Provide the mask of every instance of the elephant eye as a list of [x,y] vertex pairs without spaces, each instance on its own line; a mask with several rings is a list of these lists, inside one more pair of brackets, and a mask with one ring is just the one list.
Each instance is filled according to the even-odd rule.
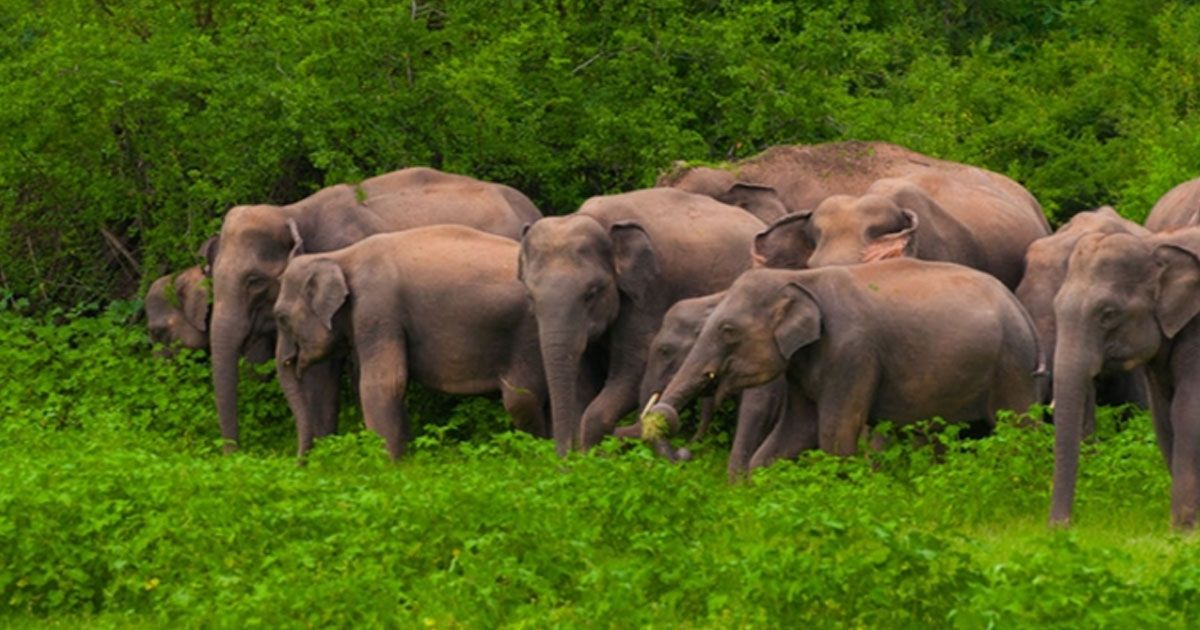
[[725,341],[732,342],[737,340],[739,332],[736,326],[731,323],[725,323],[720,326],[720,331]]
[[1117,308],[1110,306],[1105,308],[1101,311],[1100,318],[1100,322],[1103,327],[1114,327],[1118,322],[1120,317],[1120,313]]
[[661,345],[663,346],[659,346],[657,350],[659,355],[664,356],[668,356],[672,354],[673,350],[670,346],[666,345]]
[[599,284],[594,284],[589,287],[586,291],[584,295],[585,300],[591,301],[595,299],[599,295],[603,288],[603,286]]

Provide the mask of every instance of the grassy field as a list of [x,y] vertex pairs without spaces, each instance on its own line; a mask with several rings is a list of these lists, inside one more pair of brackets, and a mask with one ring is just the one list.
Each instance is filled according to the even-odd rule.
[[898,444],[881,453],[841,460],[817,454],[757,472],[750,482],[731,485],[725,480],[726,433],[696,446],[697,459],[679,466],[656,460],[645,447],[608,442],[596,452],[560,461],[549,443],[508,432],[499,406],[480,398],[454,402],[419,394],[413,406],[425,422],[412,455],[393,465],[375,436],[361,431],[353,408],[344,413],[343,434],[319,443],[306,467],[295,464],[291,423],[275,385],[245,379],[247,449],[233,456],[219,455],[205,363],[194,356],[164,362],[149,357],[140,330],[127,324],[134,307],[120,305],[98,316],[30,320],[0,310],[0,348],[4,370],[0,401],[0,625],[239,626],[391,625],[405,627],[686,626],[948,626],[1193,627],[1200,616],[1200,541],[1168,529],[1168,480],[1145,414],[1135,415],[1117,432],[1113,413],[1102,414],[1100,435],[1085,450],[1075,528],[1058,532],[1045,527],[1052,465],[1052,429],[1005,423],[993,438],[952,441],[946,453]]

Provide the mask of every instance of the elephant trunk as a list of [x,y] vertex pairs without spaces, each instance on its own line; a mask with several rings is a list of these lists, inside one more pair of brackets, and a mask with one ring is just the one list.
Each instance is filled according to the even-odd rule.
[[217,308],[214,313],[212,324],[211,342],[212,376],[219,421],[226,452],[236,448],[238,440],[238,420],[237,416],[238,362],[240,352],[248,333],[248,324],[244,318],[229,312],[227,308]]
[[581,418],[580,402],[578,398],[578,382],[581,364],[587,340],[580,330],[551,330],[541,335],[540,347],[551,399],[552,431],[558,455],[565,456],[577,440]]
[[1091,352],[1080,349],[1080,343],[1068,341],[1057,354],[1053,375],[1055,398],[1054,422],[1055,426],[1055,466],[1050,521],[1052,525],[1066,525],[1070,523],[1078,469],[1081,442],[1085,426],[1094,413],[1094,393],[1093,378],[1099,371],[1102,361]]
[[712,385],[716,379],[715,362],[708,358],[699,342],[689,354],[661,394],[655,394],[650,397],[650,403],[642,416],[643,430],[643,438],[652,441],[663,439],[679,429],[678,410],[693,400]]

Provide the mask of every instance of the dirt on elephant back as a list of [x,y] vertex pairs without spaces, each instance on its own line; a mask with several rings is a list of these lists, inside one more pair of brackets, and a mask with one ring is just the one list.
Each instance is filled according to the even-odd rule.
[[1001,174],[970,165],[930,157],[895,144],[879,141],[843,141],[812,145],[787,145],[772,147],[755,156],[736,162],[705,166],[677,162],[658,178],[656,185],[674,187],[712,196],[720,194],[736,181],[766,185],[775,188],[786,205],[793,211],[814,206],[826,197],[836,194],[860,195],[877,179],[893,177],[917,177],[934,173],[953,173],[961,183],[987,188],[1004,194],[1041,216],[1040,204],[1019,183]]

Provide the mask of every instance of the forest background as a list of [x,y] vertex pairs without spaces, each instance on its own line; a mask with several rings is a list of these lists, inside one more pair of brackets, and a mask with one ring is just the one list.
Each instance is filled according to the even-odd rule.
[[2,0],[0,15],[0,291],[28,298],[34,310],[132,297],[155,276],[196,263],[197,245],[218,230],[223,212],[236,203],[290,203],[325,185],[356,180],[411,165],[427,165],[510,184],[525,192],[548,214],[570,213],[588,196],[648,186],[676,160],[716,162],[749,156],[772,145],[852,139],[892,141],[938,157],[984,166],[1013,176],[1034,192],[1054,222],[1106,202],[1136,220],[1171,186],[1196,175],[1200,157],[1200,8],[1190,3],[1131,0],[733,2],[666,0],[622,2],[366,1]]
[[136,299],[152,277],[198,263],[195,251],[235,203],[292,202],[321,187],[420,163],[510,184],[527,193],[548,215],[572,212],[587,196],[648,186],[677,160],[717,163],[749,156],[772,145],[853,139],[892,141],[934,156],[992,168],[1018,179],[1038,197],[1053,223],[1106,202],[1138,221],[1165,190],[1200,173],[1200,5],[1152,0],[558,1],[0,0],[0,625],[8,627],[314,627],[1195,627],[1200,614],[1200,540],[1169,529],[1169,482],[1145,413],[1103,408],[1097,436],[1085,446],[1073,528],[1047,528],[1054,427],[1005,420],[994,437],[915,448],[905,439],[861,457],[833,458],[814,452],[757,472],[750,483],[727,484],[728,409],[687,465],[666,464],[642,446],[606,441],[596,452],[559,459],[548,442],[518,434],[496,402],[409,393],[416,430],[413,452],[394,464],[348,403],[337,435],[320,441],[305,467],[296,466],[291,416],[266,364],[240,383],[242,451],[221,455],[206,356],[186,351],[171,361],[152,356]]

